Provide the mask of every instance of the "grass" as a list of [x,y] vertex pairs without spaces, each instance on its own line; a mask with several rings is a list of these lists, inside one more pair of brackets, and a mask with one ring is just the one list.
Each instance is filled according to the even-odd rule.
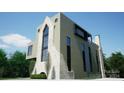
[[9,80],[16,79],[18,78],[0,78],[0,80]]
[[0,76],[0,80],[22,80],[20,79],[25,80],[29,78],[30,77],[19,77],[11,78],[5,77],[7,78],[1,78]]

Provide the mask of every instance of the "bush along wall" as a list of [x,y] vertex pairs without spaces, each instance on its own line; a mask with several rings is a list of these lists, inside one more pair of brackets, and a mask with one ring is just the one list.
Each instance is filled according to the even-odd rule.
[[47,79],[47,77],[45,73],[43,72],[39,74],[35,74],[31,75],[31,79]]

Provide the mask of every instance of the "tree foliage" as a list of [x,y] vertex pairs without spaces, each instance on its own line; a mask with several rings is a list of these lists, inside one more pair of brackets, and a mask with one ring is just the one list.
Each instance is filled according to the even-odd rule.
[[111,69],[110,65],[108,61],[108,58],[105,57],[105,54],[103,58],[104,62],[104,66],[106,71],[109,71]]
[[5,69],[5,68],[7,65],[7,59],[5,51],[2,49],[0,49],[0,77],[3,77]]
[[[2,72],[4,73],[0,73],[1,74],[3,75],[0,75],[1,77],[5,77],[9,78],[10,77],[12,78],[17,77],[29,77],[29,61],[26,60],[26,54],[21,52],[17,51],[11,56],[9,56],[11,57],[7,59],[6,54],[4,51],[5,50],[0,49],[0,72],[4,71]],[[2,69],[4,66],[4,70]]]
[[25,53],[22,53],[18,51],[16,51],[11,57],[9,60],[10,63],[12,68],[13,69],[10,69],[14,71],[11,73],[13,76],[20,77],[24,77],[29,76],[29,63],[26,59],[25,57],[26,57]]
[[122,53],[118,52],[114,53],[112,53],[112,54],[108,60],[110,63],[113,70],[118,70],[122,67],[120,66],[124,64],[124,55]]
[[124,55],[120,52],[114,52],[116,53],[112,53],[110,57],[104,59],[106,60],[104,61],[105,63],[105,67],[106,71],[119,71],[119,73],[120,77],[124,77]]
[[4,66],[6,64],[7,60],[6,54],[4,50],[2,49],[0,49],[0,67]]

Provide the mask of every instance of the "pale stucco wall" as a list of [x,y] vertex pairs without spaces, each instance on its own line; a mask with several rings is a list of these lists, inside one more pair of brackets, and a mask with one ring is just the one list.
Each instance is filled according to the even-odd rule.
[[[71,40],[71,67],[73,72],[74,70],[74,75],[76,79],[78,79],[90,77],[97,77],[97,73],[99,77],[100,76],[99,72],[97,70],[96,58],[95,56],[96,52],[95,51],[98,47],[94,44],[90,44],[87,42],[86,42],[80,38],[76,36],[75,36],[74,32],[75,28],[75,25],[73,21],[72,21],[62,14],[61,13],[60,26],[61,31],[60,36],[60,51],[63,56],[65,63],[66,65],[67,63],[67,55],[66,40],[66,36],[70,36]],[[83,62],[81,50],[81,44],[84,44],[86,48],[85,47],[85,52],[87,53],[86,57],[87,56],[86,60],[89,62],[88,48],[90,45],[91,49],[92,60],[93,68],[93,72],[84,72],[83,67]],[[62,70],[61,68],[63,67],[60,67],[60,70]],[[61,60],[60,64],[62,62]]]
[[[32,45],[32,54],[31,55],[27,55],[27,52],[26,55],[26,59],[31,59],[36,58],[37,51],[38,39],[39,38],[38,33],[39,35],[38,29],[36,32],[36,36],[34,41],[29,43],[28,46]],[[28,53],[28,48],[27,51]]]
[[[59,79],[60,77],[60,51],[59,53],[60,47],[60,41],[59,43],[60,39],[59,40],[60,36],[60,23],[58,18],[58,23],[56,23],[55,25],[54,20],[56,17],[59,17],[59,15],[56,15],[55,18],[54,18],[50,19],[49,17],[46,17],[42,25],[39,27],[40,31],[41,32],[38,32],[37,50],[36,53],[37,53],[36,56],[36,63],[33,71],[32,74],[36,74],[34,73],[38,74],[42,72],[45,72],[47,75],[48,79]],[[46,25],[49,27],[48,43],[48,62],[45,62],[41,61],[42,51],[42,42],[43,32]]]
[[[95,58],[96,51],[98,48],[98,46],[94,44],[90,44],[86,42],[80,38],[76,36],[75,37],[74,31],[75,25],[74,27],[74,22],[67,18],[67,17],[60,13],[58,13],[58,14],[50,18],[48,17],[47,16],[43,23],[39,28],[40,28],[40,32],[37,32],[37,37],[34,43],[32,44],[34,45],[33,50],[33,54],[29,57],[27,56],[28,59],[35,57],[36,57],[36,63],[34,69],[32,73],[33,75],[36,71],[36,74],[40,74],[38,73],[43,72],[47,73],[48,79],[52,79],[54,76],[54,79],[74,79],[72,78],[78,79],[87,78],[88,76],[91,77],[96,77],[98,73],[99,77],[100,75],[98,71],[97,72],[96,56]],[[44,28],[46,24],[48,25],[50,29],[49,30],[48,50],[49,54],[49,62],[41,62],[42,38]],[[92,61],[93,67],[93,71],[92,73],[83,71],[83,62],[81,50],[81,44],[85,44],[83,45],[87,48],[84,49],[87,54],[86,56],[86,60],[89,61],[88,50],[88,46],[92,47],[91,48]],[[67,35],[70,36],[71,40],[71,65],[72,71],[70,72],[68,72],[67,65],[67,56],[66,41],[66,37]],[[58,18],[57,22],[55,22],[55,19]],[[89,63],[90,62],[87,62],[87,66]]]

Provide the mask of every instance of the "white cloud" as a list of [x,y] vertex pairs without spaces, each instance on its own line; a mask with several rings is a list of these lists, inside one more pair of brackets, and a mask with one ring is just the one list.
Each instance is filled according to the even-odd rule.
[[[15,46],[15,47],[26,47],[28,43],[31,42],[31,40],[27,38],[26,37],[18,34],[9,34],[4,36],[0,36],[0,39],[4,44],[6,44],[6,45],[3,45],[4,46],[10,45],[10,46]],[[1,46],[2,46],[2,45]]]
[[9,48],[9,46],[5,44],[0,44],[0,48]]

